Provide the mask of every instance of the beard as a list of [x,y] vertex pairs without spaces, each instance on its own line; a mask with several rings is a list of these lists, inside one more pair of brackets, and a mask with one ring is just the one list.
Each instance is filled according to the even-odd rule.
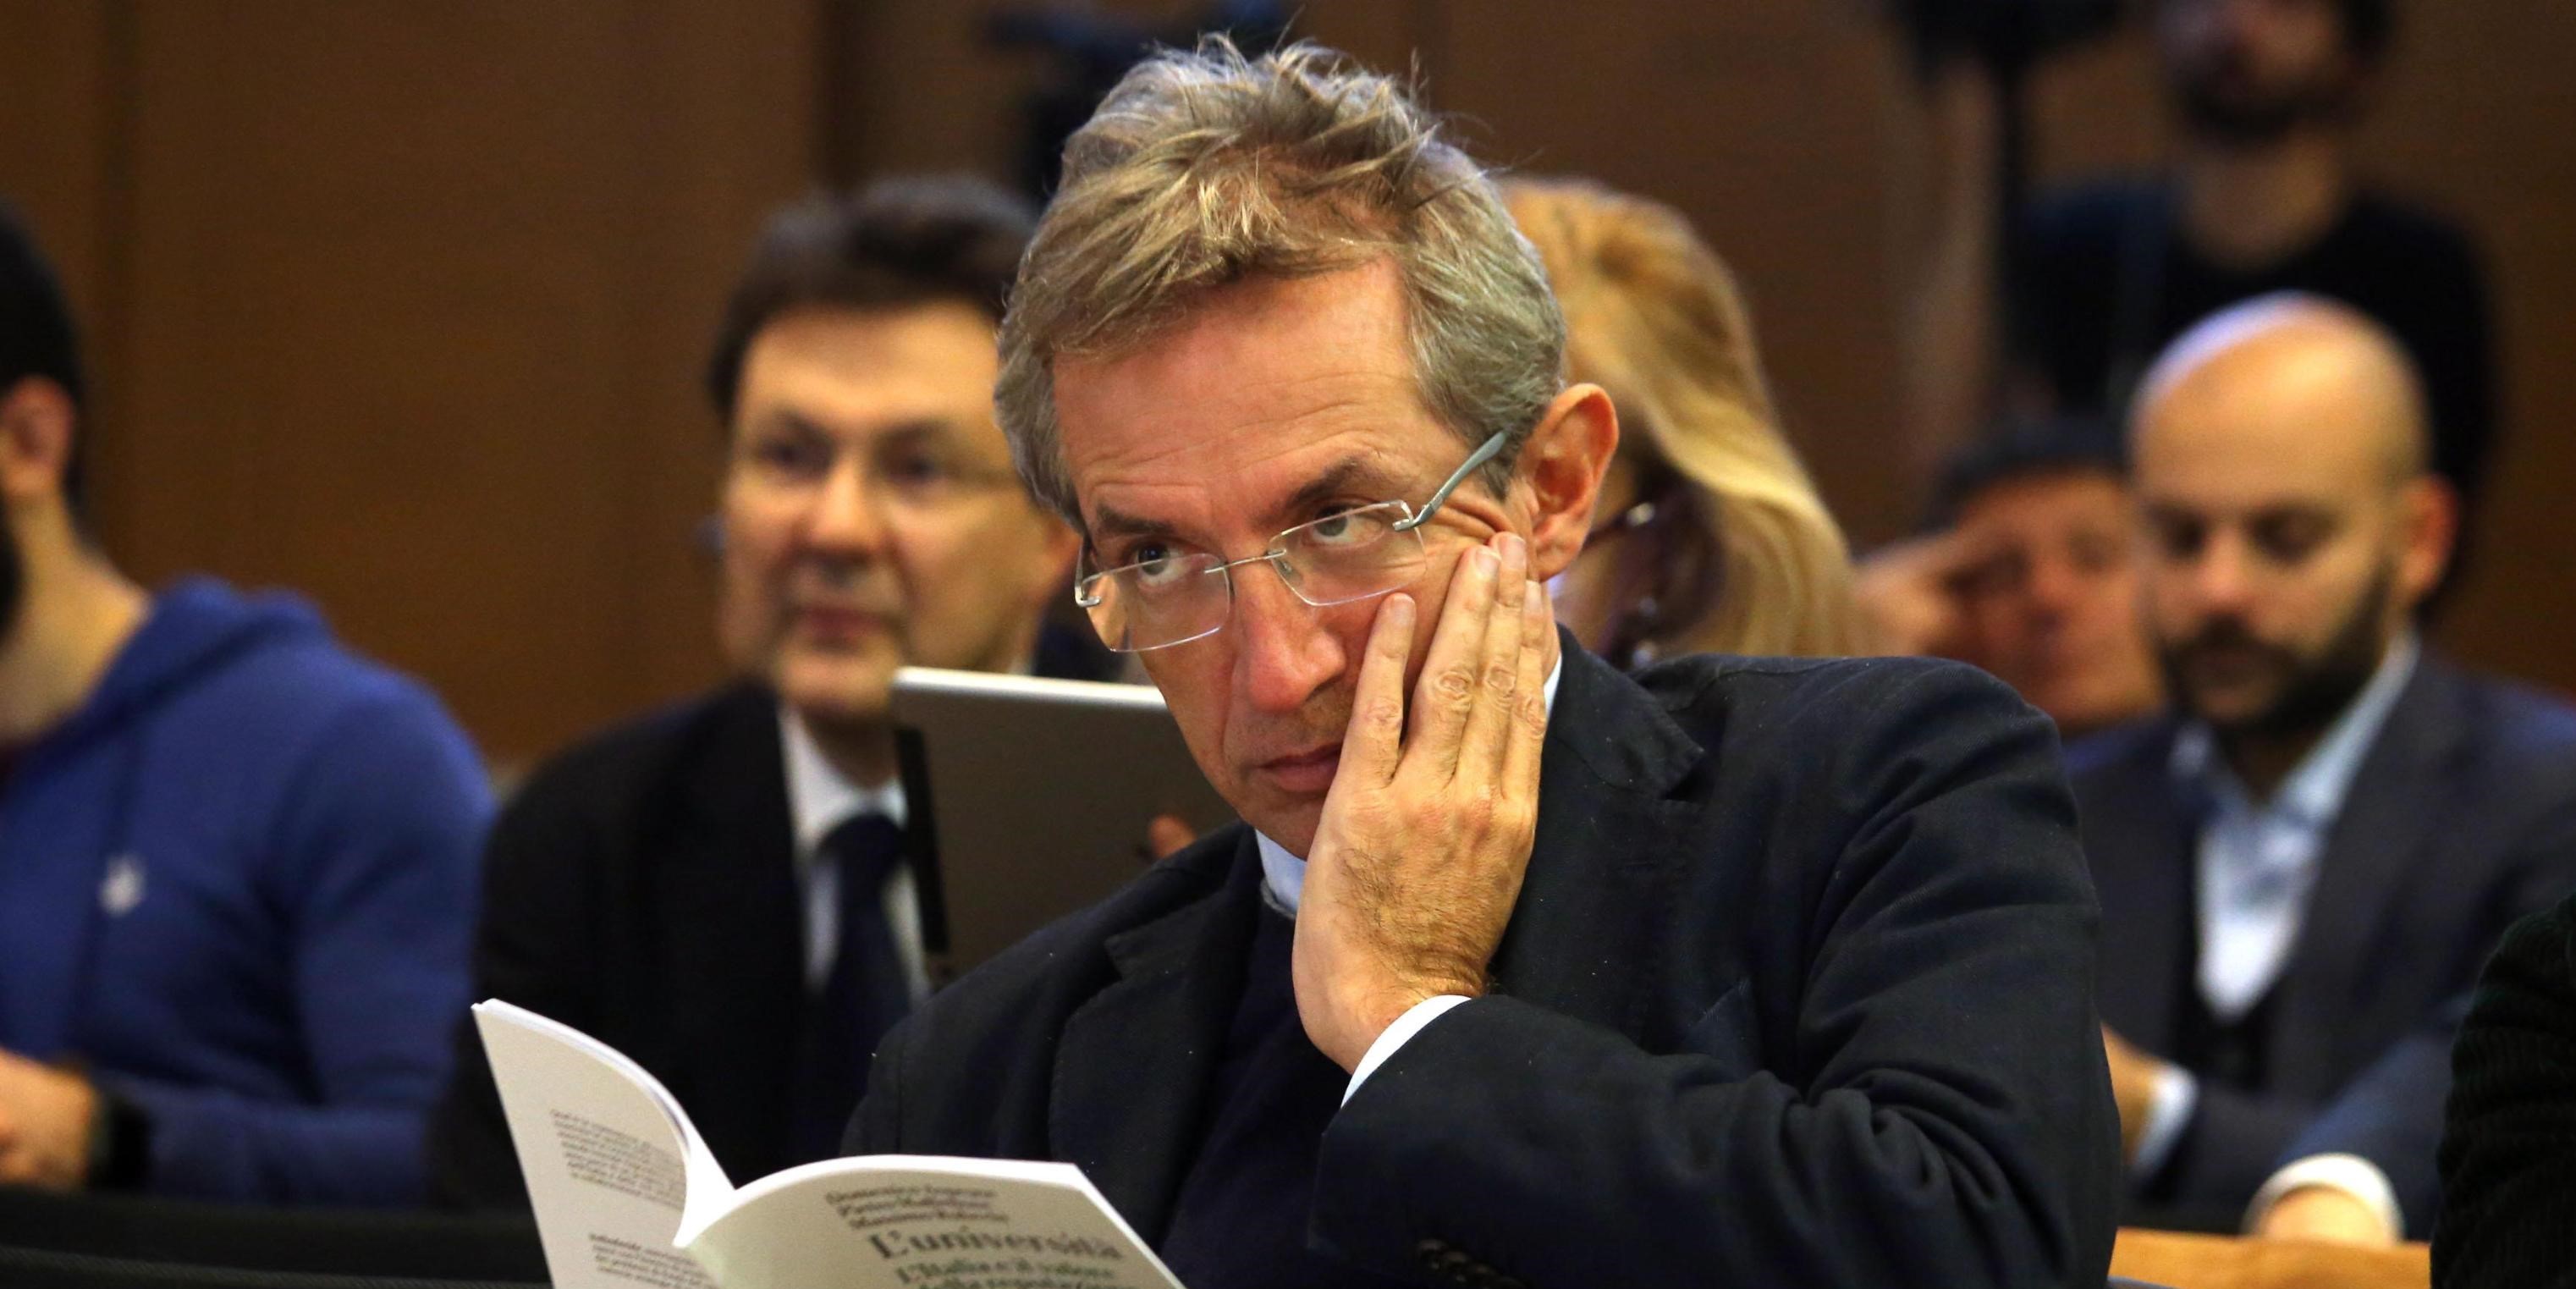
[[[2222,738],[2274,739],[2313,736],[2328,728],[2368,685],[2385,657],[2388,641],[2381,627],[2394,591],[2394,568],[2383,566],[2322,647],[2304,656],[2289,648],[2256,638],[2238,618],[2217,619],[2187,641],[2159,646],[2159,661],[2176,702],[2187,713],[2209,724]],[[2273,697],[2260,710],[2229,720],[2215,719],[2196,702],[2190,680],[2198,657],[2219,650],[2254,655],[2275,679]]]
[[2276,143],[2304,127],[2347,123],[2357,116],[2360,94],[2358,78],[2349,72],[2313,74],[2296,85],[2256,88],[2242,58],[2224,55],[2176,70],[2172,91],[2189,134],[2211,141],[2236,146],[2260,146]]

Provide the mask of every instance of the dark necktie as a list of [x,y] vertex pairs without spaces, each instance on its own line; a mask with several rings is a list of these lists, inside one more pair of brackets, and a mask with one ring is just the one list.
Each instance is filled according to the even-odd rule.
[[814,862],[835,866],[837,886],[838,945],[822,989],[809,993],[800,1040],[791,1147],[795,1163],[836,1156],[847,1121],[864,1090],[869,1058],[878,1039],[909,1010],[910,992],[883,900],[886,882],[902,859],[901,829],[884,815],[866,814],[840,824],[818,846]]

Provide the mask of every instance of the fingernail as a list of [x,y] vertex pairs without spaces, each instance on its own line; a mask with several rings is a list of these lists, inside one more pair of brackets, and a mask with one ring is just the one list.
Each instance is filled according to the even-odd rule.
[[1507,557],[1526,558],[1527,548],[1525,540],[1519,534],[1506,532],[1503,536],[1501,547],[1502,553]]
[[1409,629],[1412,624],[1415,606],[1409,596],[1397,595],[1390,598],[1384,610],[1391,627],[1400,630]]
[[1476,568],[1478,573],[1489,578],[1498,575],[1500,564],[1499,558],[1494,549],[1489,546],[1480,548],[1475,552]]

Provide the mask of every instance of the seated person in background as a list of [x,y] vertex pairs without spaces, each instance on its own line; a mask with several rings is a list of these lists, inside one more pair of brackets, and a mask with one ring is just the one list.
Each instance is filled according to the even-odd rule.
[[2453,1088],[2438,1156],[2444,1204],[2433,1237],[2432,1256],[2436,1289],[2532,1289],[2567,1285],[2576,1273],[2576,895],[2513,926],[2482,974],[2453,1051]]
[[445,1029],[465,1001],[476,847],[491,805],[475,749],[425,688],[345,651],[306,603],[279,594],[247,598],[210,579],[189,579],[152,595],[122,575],[85,527],[82,464],[90,445],[74,328],[54,278],[16,222],[0,212],[0,787],[0,1183],[293,1204],[410,1204],[421,1196],[420,1133],[450,1065]]
[[1852,571],[1843,536],[1778,426],[1748,315],[1731,273],[1671,207],[1579,180],[1514,180],[1500,185],[1508,210],[1537,250],[1566,321],[1570,378],[1603,386],[1619,409],[1623,435],[1595,508],[1602,517],[1574,565],[1551,587],[1559,615],[1589,650],[1622,667],[1694,652],[1800,656],[1864,653],[1863,626],[1851,593]]
[[1862,599],[1880,630],[1880,644],[1894,651],[1959,658],[1987,669],[2052,718],[2069,739],[2152,714],[2163,704],[2162,682],[2138,604],[2131,497],[2114,436],[2107,425],[2070,419],[2014,426],[1958,455],[1945,472],[1935,505],[1936,533],[1874,554],[1863,564]]
[[1679,1285],[1726,1278],[1807,1285],[2100,1285],[2115,1219],[2116,1136],[2092,1000],[2094,912],[2047,723],[1982,674],[1941,662],[1681,658],[1628,678],[1553,626],[1542,587],[1580,552],[1619,436],[1609,397],[1563,378],[1565,330],[1540,265],[1485,177],[1394,84],[1304,45],[1253,62],[1219,40],[1132,69],[1067,147],[1063,184],[1031,242],[1003,329],[998,405],[1024,476],[1087,540],[1079,594],[1105,640],[1136,655],[1166,699],[1201,769],[1240,814],[1100,905],[1041,932],[950,986],[885,1038],[847,1148],[1073,1161],[1193,1288],[1394,1284]]
[[2232,1221],[2322,1105],[2464,989],[2506,925],[2576,884],[2576,709],[2526,689],[2464,673],[2420,645],[2416,610],[2441,577],[2455,518],[2449,487],[2429,473],[2423,398],[2403,349],[2363,314],[2315,297],[2279,296],[2234,307],[2185,334],[2151,372],[2134,415],[2131,443],[2148,614],[2177,711],[2069,748],[2068,761],[2105,924],[2101,997],[2134,1184],[2141,1199],[2192,1220]]
[[[816,198],[776,215],[757,244],[717,334],[709,388],[730,444],[723,483],[720,639],[742,677],[710,694],[596,737],[539,769],[496,824],[488,847],[475,988],[584,1030],[634,1057],[677,1095],[730,1175],[741,1181],[830,1154],[860,1092],[875,1038],[928,989],[912,875],[898,860],[904,805],[886,713],[893,671],[902,664],[1020,672],[1077,654],[1042,644],[1041,606],[1068,588],[1073,537],[1019,487],[991,410],[995,325],[1032,217],[1024,204],[977,180],[886,180],[850,198]],[[524,1208],[527,1196],[493,1083],[471,1023],[458,1012],[459,1076],[432,1133],[433,1187],[444,1204]]]

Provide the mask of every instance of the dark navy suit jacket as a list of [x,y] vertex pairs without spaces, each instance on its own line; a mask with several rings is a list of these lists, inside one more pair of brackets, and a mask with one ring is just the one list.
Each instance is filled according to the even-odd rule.
[[[2102,1285],[2118,1202],[2117,1138],[2092,996],[2095,920],[2050,727],[1989,677],[1940,662],[1682,659],[1628,679],[1569,641],[1543,762],[1538,837],[1487,995],[1450,1010],[1397,1051],[1335,1116],[1322,1143],[1309,1243],[1356,1265],[1397,1278],[1559,1286],[1751,1284]],[[1205,837],[1105,903],[1039,934],[938,994],[880,1046],[849,1148],[1077,1162],[1148,1242],[1160,1242],[1191,1164],[1258,906],[1260,875],[1251,833],[1239,824]]]
[[[2427,652],[2359,768],[2328,838],[2302,927],[2270,1003],[2263,1085],[2235,1088],[2204,1079],[2194,1117],[2155,1187],[2170,1202],[2207,1210],[2239,1210],[2321,1108],[2368,1067],[2443,1015],[2446,1004],[2465,991],[2508,925],[2576,887],[2576,709],[2523,688],[2469,675]],[[2131,1041],[2160,1056],[2174,1051],[2187,983],[2183,957],[2197,935],[2194,896],[2198,823],[2169,769],[2177,721],[2162,719],[2097,736],[2068,750],[2068,763],[2103,917],[2101,1006],[2105,1021]],[[2388,1171],[2423,1176],[2409,1157]]]

